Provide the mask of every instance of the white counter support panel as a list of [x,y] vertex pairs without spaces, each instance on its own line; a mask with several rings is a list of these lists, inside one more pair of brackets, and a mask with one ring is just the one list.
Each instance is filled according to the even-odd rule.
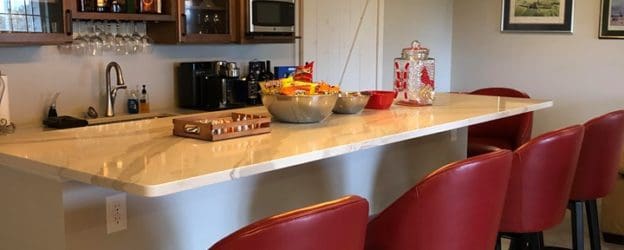
[[[157,249],[205,249],[224,236],[255,220],[278,213],[351,194],[363,196],[371,202],[371,213],[378,212],[426,175],[444,164],[465,158],[467,131],[466,126],[499,118],[550,107],[553,102],[537,100],[441,94],[433,107],[412,108],[396,106],[386,111],[367,110],[361,115],[333,115],[322,124],[300,125],[275,123],[271,134],[217,142],[205,142],[171,136],[171,118],[59,131],[40,132],[32,131],[0,139],[0,197],[9,197],[12,206],[12,213],[0,213],[0,249]],[[106,235],[105,197],[128,191],[128,230]],[[249,112],[262,112],[263,108],[253,108]],[[49,233],[63,227],[62,233]]]

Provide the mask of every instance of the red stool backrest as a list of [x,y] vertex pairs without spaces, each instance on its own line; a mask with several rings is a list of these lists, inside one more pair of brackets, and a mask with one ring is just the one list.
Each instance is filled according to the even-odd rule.
[[[505,140],[512,146],[511,150],[512,150],[527,142],[531,136],[533,120],[533,112],[518,115],[500,119],[484,123],[469,126],[468,133],[468,137],[493,137]],[[531,98],[525,93],[514,89],[506,88],[485,88],[470,92],[470,94],[496,96],[526,98]]]
[[318,249],[331,250],[361,250],[364,246],[366,227],[368,220],[368,203],[365,199],[355,196],[351,196],[333,201],[301,209],[260,220],[237,231],[218,242],[209,249],[214,250],[314,250]]
[[494,249],[511,168],[512,153],[506,149],[493,152],[450,164],[431,174],[414,187],[408,191],[370,222],[367,231],[366,250],[400,250],[411,249],[444,250],[454,249],[473,250]]
[[620,110],[593,119],[585,123],[585,134],[579,160],[578,167],[575,178],[570,199],[578,201],[589,200],[594,200],[605,196],[613,190],[617,177],[618,168],[621,158],[624,139],[624,110]]
[[560,223],[564,217],[582,143],[584,128],[581,124],[544,134],[531,140],[517,149],[514,153],[513,167],[500,231],[505,232],[519,232],[523,233],[538,232],[548,229]]

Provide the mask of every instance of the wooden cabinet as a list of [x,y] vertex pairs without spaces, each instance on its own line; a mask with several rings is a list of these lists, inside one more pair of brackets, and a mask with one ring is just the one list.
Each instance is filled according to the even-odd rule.
[[246,0],[239,0],[238,4],[238,21],[239,19],[237,30],[238,28],[237,42],[242,44],[263,43],[294,43],[295,39],[295,35],[289,36],[282,36],[260,35],[250,35],[246,34],[248,18],[247,10],[249,2]]
[[20,1],[0,0],[0,43],[5,44],[58,44],[71,41],[72,27],[71,28],[72,10],[68,7],[67,0],[51,1],[30,0]]
[[92,12],[83,12],[79,11],[77,0],[59,0],[55,1],[39,0],[26,0],[22,1],[0,0],[0,44],[16,44],[20,45],[37,44],[59,44],[71,42],[73,33],[72,24],[72,20],[101,20],[124,21],[174,22],[176,10],[174,0],[162,0],[162,14],[128,13]]
[[238,35],[238,31],[237,26],[239,17],[237,13],[239,5],[237,0],[176,0],[176,6],[177,16],[175,22],[165,24],[161,23],[148,24],[148,35],[153,38],[156,43],[226,43],[233,43],[237,41]]
[[72,20],[128,21],[147,21],[147,33],[156,43],[173,44],[244,43],[294,43],[294,36],[281,37],[277,36],[250,36],[245,33],[246,5],[246,0],[162,0],[162,14],[127,13],[91,12],[79,11],[79,0],[0,0],[0,44],[60,44],[72,41]]
[[156,43],[166,43],[170,44],[183,43],[195,44],[218,43],[239,43],[243,44],[252,43],[294,43],[295,36],[250,36],[246,34],[246,0],[176,0],[177,7],[176,10],[178,13],[175,23],[158,23],[148,24],[148,35],[154,39]]

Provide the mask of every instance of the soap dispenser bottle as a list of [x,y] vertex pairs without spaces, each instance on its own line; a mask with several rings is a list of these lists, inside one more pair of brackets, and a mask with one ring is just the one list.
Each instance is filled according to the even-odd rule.
[[146,85],[142,85],[141,96],[140,94],[139,103],[139,112],[142,113],[149,113],[150,111],[149,101],[148,94],[146,89]]
[[139,100],[139,92],[138,87],[137,89],[133,90],[130,91],[130,97],[128,100],[128,113],[131,114],[138,114],[139,112],[139,105],[140,107]]

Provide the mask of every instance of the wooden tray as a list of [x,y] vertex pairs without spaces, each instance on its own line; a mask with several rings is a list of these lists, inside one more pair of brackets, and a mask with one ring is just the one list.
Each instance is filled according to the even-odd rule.
[[229,116],[221,114],[214,114],[202,115],[173,119],[174,128],[172,133],[177,136],[192,138],[211,141],[216,141],[267,133],[271,131],[270,123],[272,118],[264,115],[256,115],[237,113],[232,112]]

